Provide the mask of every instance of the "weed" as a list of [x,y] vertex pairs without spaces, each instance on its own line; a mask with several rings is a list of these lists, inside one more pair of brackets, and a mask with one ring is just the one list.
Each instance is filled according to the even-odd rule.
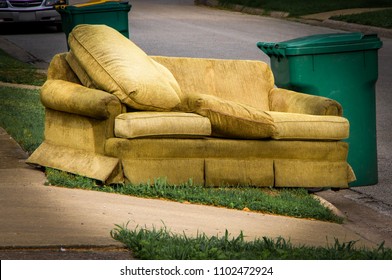
[[195,237],[188,237],[184,234],[173,234],[165,227],[158,229],[155,228],[151,229],[137,227],[133,230],[127,229],[128,224],[124,226],[117,225],[111,232],[112,238],[123,243],[133,254],[137,258],[142,259],[201,260],[213,260],[246,259],[250,260],[265,259],[271,260],[275,259],[284,260],[345,260],[392,259],[392,250],[384,248],[382,243],[377,249],[359,248],[354,247],[355,241],[341,243],[336,239],[333,246],[324,247],[300,246],[295,246],[281,237],[274,239],[266,237],[258,238],[252,241],[246,241],[242,232],[236,237],[231,237],[227,229],[222,237],[216,236],[208,237],[207,235],[198,233]]
[[0,87],[0,96],[1,100],[0,105],[0,126],[4,128],[23,148],[26,152],[32,152],[39,146],[43,139],[44,123],[44,108],[41,104],[39,98],[39,90],[31,90],[7,87]]
[[2,50],[0,48],[0,81],[4,82],[21,84],[36,85],[41,85],[45,82],[46,78],[46,74],[40,72],[32,66],[26,63],[24,63],[10,56]]
[[383,28],[392,28],[392,9],[386,9],[388,10],[383,10],[379,11],[362,13],[359,14],[345,15],[331,17],[331,19],[343,21],[353,23],[357,23],[359,24],[375,26]]

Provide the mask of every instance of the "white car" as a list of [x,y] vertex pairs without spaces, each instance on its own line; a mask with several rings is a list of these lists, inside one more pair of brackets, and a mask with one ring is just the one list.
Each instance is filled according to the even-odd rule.
[[61,16],[56,10],[54,6],[60,0],[0,0],[0,23],[27,22],[37,22],[44,23],[53,24],[59,29],[61,29]]

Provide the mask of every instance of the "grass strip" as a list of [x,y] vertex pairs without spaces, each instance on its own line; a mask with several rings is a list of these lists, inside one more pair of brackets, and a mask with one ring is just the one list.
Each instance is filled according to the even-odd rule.
[[347,15],[335,16],[331,17],[331,19],[335,20],[348,22],[351,23],[374,26],[388,29],[392,28],[392,9],[386,9],[388,10],[383,10],[379,11],[369,12],[358,14]]
[[31,65],[20,61],[12,57],[2,50],[0,48],[0,81],[4,82],[20,84],[36,85],[39,86],[45,82],[46,78],[46,74],[40,72],[35,68]]
[[60,171],[48,168],[46,172],[47,179],[49,184],[53,185],[94,190],[146,198],[150,198],[165,199],[178,202],[185,202],[204,205],[209,205],[241,210],[252,211],[302,218],[314,219],[339,223],[343,221],[341,217],[336,216],[331,210],[321,205],[320,202],[311,196],[306,189],[298,188],[283,189],[247,187],[243,186],[233,187],[206,188],[201,186],[194,185],[190,182],[182,185],[169,185],[163,180],[157,180],[152,184],[145,184],[135,185],[129,184],[110,186],[98,186],[94,180]]
[[219,0],[219,5],[236,4],[241,5],[249,7],[265,9],[267,11],[281,11],[288,12],[292,17],[304,15],[343,9],[358,8],[370,8],[387,7],[391,7],[392,5],[390,0],[371,0],[373,1],[365,0],[320,0],[316,1],[302,0]]
[[7,87],[0,87],[0,126],[4,128],[22,147],[26,151],[30,153],[34,151],[40,144],[43,140],[44,122],[44,107],[41,105],[39,95],[39,90],[35,90]]
[[111,237],[122,243],[131,251],[133,256],[139,259],[148,260],[239,260],[243,259],[250,260],[388,260],[392,259],[392,250],[384,247],[383,243],[376,249],[356,248],[355,241],[340,243],[336,238],[333,245],[327,247],[295,246],[283,238],[270,239],[266,237],[258,238],[253,241],[246,241],[243,233],[236,237],[231,237],[227,230],[224,236],[220,237],[216,236],[209,237],[204,234],[199,234],[193,238],[184,235],[173,234],[165,228],[151,230],[137,227],[131,230],[124,226],[117,225],[111,232]]

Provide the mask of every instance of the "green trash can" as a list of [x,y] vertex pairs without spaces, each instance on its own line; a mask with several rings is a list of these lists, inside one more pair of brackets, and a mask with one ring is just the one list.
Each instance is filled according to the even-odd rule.
[[349,186],[360,186],[378,184],[376,121],[375,87],[378,76],[378,51],[381,47],[382,43],[376,34],[365,35],[361,33],[338,33],[336,34],[322,34],[304,37],[278,43],[257,42],[257,47],[270,57],[271,67],[275,77],[275,82],[278,87],[289,89],[310,94],[324,96],[336,100],[342,105],[344,114],[350,123],[350,136],[347,140],[349,147],[348,161],[355,173],[358,179]]
[[85,4],[71,5],[62,5],[56,6],[56,10],[60,13],[62,21],[62,27],[68,42],[68,35],[76,25],[83,24],[105,24],[115,29],[129,39],[128,14],[132,6],[127,2],[116,1],[112,2],[101,1],[99,2],[90,2]]

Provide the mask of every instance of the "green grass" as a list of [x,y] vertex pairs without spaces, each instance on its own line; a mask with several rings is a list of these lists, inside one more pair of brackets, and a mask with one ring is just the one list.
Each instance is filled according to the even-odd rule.
[[365,25],[375,26],[383,28],[392,28],[392,9],[386,9],[388,10],[383,10],[379,11],[362,13],[360,14],[344,15],[331,17],[331,19],[336,20]]
[[[40,104],[39,90],[26,89],[9,87],[0,87],[0,126],[4,128],[22,147],[26,151],[30,153],[34,151],[43,140],[44,120],[44,107]],[[22,62],[12,57],[0,49],[0,81],[10,83],[34,85],[42,85],[46,78],[46,74],[40,73],[32,66]]]
[[46,74],[37,71],[37,69],[30,65],[22,62],[12,57],[0,49],[0,81],[4,82],[21,84],[36,85],[41,85],[45,82],[46,78]]
[[44,107],[41,105],[38,90],[33,90],[5,87],[0,87],[0,126],[4,128],[22,147],[26,151],[30,153],[34,151],[39,146],[43,139],[44,123]]
[[267,10],[274,11],[280,11],[289,12],[292,17],[311,14],[343,9],[354,8],[365,8],[392,7],[392,4],[390,0],[371,0],[373,1],[365,0],[320,0],[316,1],[304,0],[219,0],[219,3],[223,5],[228,4],[238,4],[251,7],[260,8]]
[[78,188],[108,192],[138,197],[166,199],[173,201],[216,206],[241,210],[256,211],[265,213],[321,220],[342,223],[342,218],[337,216],[329,209],[323,206],[304,189],[300,188],[296,189],[280,189],[266,188],[244,187],[231,187],[207,188],[200,186],[196,186],[191,183],[175,186],[166,184],[164,180],[157,180],[152,184],[145,184],[135,185],[129,184],[113,186],[99,186],[94,180],[60,171],[48,168],[46,173],[48,184],[73,188]]
[[198,234],[195,238],[184,235],[173,234],[165,228],[148,230],[148,229],[138,228],[131,230],[126,227],[117,225],[117,227],[111,231],[112,238],[123,243],[132,253],[135,258],[146,260],[245,260],[388,260],[392,259],[392,250],[384,247],[382,243],[378,248],[373,249],[359,248],[355,245],[355,241],[341,243],[337,240],[331,245],[327,247],[295,246],[288,241],[282,238],[273,239],[265,237],[256,239],[253,241],[246,241],[242,232],[238,237],[231,237],[227,230],[225,235],[220,237],[216,236],[209,237],[204,234]]

